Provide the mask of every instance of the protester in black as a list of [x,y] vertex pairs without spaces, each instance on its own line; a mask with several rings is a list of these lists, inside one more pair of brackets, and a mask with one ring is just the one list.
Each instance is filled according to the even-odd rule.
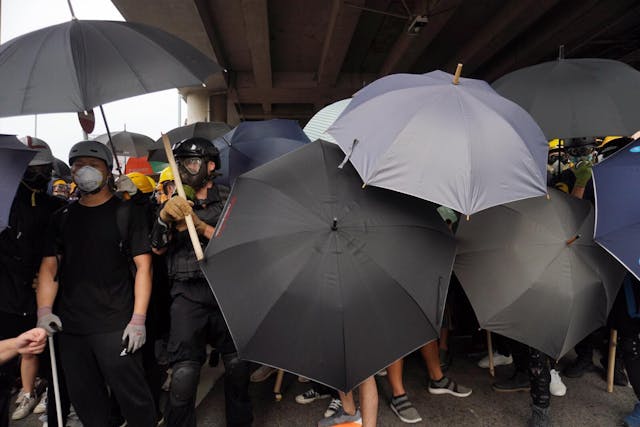
[[[151,394],[145,381],[139,349],[145,342],[145,318],[151,287],[151,258],[148,240],[148,229],[143,212],[113,196],[108,184],[111,178],[112,154],[105,146],[95,141],[84,141],[73,146],[70,153],[70,162],[74,179],[81,191],[80,199],[55,213],[47,233],[37,295],[38,307],[38,324],[50,333],[63,329],[56,336],[59,343],[60,358],[71,400],[84,426],[108,427],[109,406],[108,387],[114,395],[129,426],[151,427],[155,425],[155,409]],[[121,230],[122,223],[117,217],[127,218],[127,230]]]
[[251,403],[248,394],[249,370],[246,362],[238,359],[236,350],[219,307],[195,257],[193,247],[187,232],[184,220],[186,215],[192,215],[201,243],[205,245],[212,236],[223,205],[217,188],[213,182],[214,172],[219,162],[219,153],[210,141],[200,138],[190,138],[175,145],[173,151],[176,158],[183,183],[193,190],[194,196],[191,203],[178,196],[169,199],[161,209],[151,235],[152,246],[157,254],[166,253],[169,274],[172,281],[171,327],[168,348],[169,356],[173,369],[169,401],[165,417],[168,426],[196,427],[195,400],[200,369],[206,358],[206,345],[211,344],[222,357],[225,368],[224,382],[227,426],[250,426],[253,419]]
[[[42,239],[51,214],[65,203],[45,193],[51,177],[53,157],[47,144],[34,138],[28,137],[22,141],[37,152],[27,168],[19,185],[11,207],[7,228],[0,235],[0,339],[12,338],[32,328],[36,321],[36,301],[33,286],[42,256]],[[20,370],[20,361],[16,359],[0,368],[0,426],[8,426],[9,395],[16,373],[22,371],[23,391],[22,399],[14,415],[14,419],[26,417],[37,403],[34,384],[39,365],[37,356],[26,354],[22,357],[22,365]]]

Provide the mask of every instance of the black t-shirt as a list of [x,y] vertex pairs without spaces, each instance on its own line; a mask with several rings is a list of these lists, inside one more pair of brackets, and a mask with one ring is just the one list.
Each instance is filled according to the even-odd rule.
[[[147,222],[143,210],[130,205],[128,224],[128,235],[125,241],[121,235],[116,218],[119,207],[123,202],[114,196],[108,201],[96,207],[87,207],[77,203],[73,203],[55,213],[49,228],[43,256],[63,255],[58,269],[59,281],[59,288],[53,312],[60,316],[65,332],[76,334],[90,334],[108,332],[123,329],[130,319],[133,309],[134,298],[133,291],[133,276],[130,269],[129,253],[131,257],[150,252]],[[129,250],[121,248],[122,244],[128,246]]]
[[41,263],[44,235],[52,214],[58,209],[66,204],[63,200],[50,196],[45,193],[35,193],[20,184],[13,201],[9,217],[8,226],[0,235],[0,312],[24,315],[36,313],[35,293],[31,286]]

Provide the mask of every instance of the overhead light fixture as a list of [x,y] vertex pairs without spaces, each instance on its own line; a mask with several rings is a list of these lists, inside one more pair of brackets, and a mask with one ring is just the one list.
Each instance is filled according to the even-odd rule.
[[427,15],[416,15],[412,20],[407,29],[407,33],[410,35],[417,35],[421,30],[428,22],[428,18]]

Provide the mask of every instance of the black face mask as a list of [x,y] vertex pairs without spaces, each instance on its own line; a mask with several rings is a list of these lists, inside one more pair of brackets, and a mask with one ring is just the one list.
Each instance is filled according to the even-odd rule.
[[52,169],[51,165],[40,165],[38,166],[29,166],[25,172],[22,179],[26,185],[33,189],[42,191],[46,190],[48,184],[51,179],[52,175]]

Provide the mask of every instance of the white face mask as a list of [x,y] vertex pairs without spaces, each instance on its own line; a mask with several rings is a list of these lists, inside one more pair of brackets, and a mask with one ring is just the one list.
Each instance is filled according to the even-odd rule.
[[105,180],[101,172],[97,169],[91,166],[84,166],[75,172],[74,176],[74,180],[80,190],[85,193],[90,193],[101,188]]

